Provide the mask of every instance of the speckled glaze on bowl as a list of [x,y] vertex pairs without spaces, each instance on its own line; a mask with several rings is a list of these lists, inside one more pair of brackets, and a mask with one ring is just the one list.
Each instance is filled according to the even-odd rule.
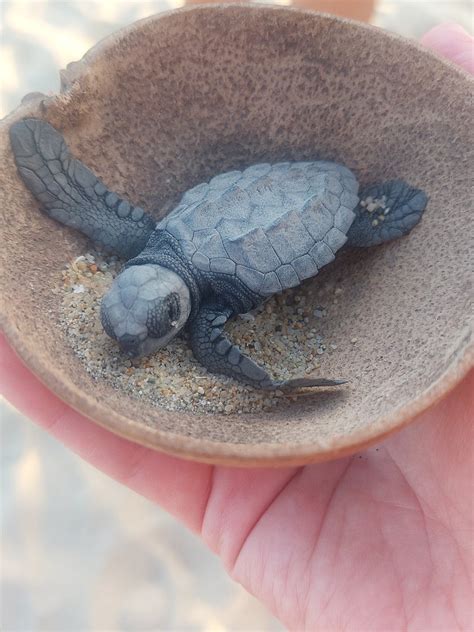
[[[418,45],[372,27],[314,13],[278,7],[234,5],[215,5],[171,12],[141,21],[104,40],[62,74],[62,94],[51,97],[34,95],[2,122],[0,131],[2,240],[1,261],[2,323],[9,340],[29,367],[59,396],[81,412],[115,433],[167,452],[209,462],[248,465],[286,465],[328,459],[351,453],[398,429],[450,390],[466,373],[473,361],[470,291],[472,232],[471,167],[473,82],[464,72],[441,60]],[[87,250],[86,240],[44,216],[17,176],[8,140],[8,127],[25,116],[43,117],[63,132],[75,155],[93,169],[111,189],[161,216],[170,210],[184,190],[221,172],[261,161],[321,158],[341,161],[353,169],[363,184],[400,176],[429,193],[430,202],[422,223],[405,239],[379,248],[344,255],[311,282],[326,290],[336,286],[342,290],[325,319],[323,335],[338,342],[337,351],[324,357],[324,374],[350,378],[347,388],[309,395],[265,415],[207,416],[169,412],[129,398],[103,382],[93,382],[58,328],[58,297],[52,293],[67,260]]]

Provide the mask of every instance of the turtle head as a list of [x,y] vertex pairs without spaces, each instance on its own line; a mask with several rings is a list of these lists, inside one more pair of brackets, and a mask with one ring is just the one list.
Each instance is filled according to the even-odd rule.
[[190,293],[182,278],[171,270],[155,264],[138,264],[125,269],[115,280],[111,288],[101,301],[101,322],[107,334],[118,342],[122,350],[130,357],[137,357],[149,355],[167,344],[182,328],[188,319],[191,309]]

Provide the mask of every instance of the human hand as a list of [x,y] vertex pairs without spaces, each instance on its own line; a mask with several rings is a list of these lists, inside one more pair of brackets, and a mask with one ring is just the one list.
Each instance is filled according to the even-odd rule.
[[[269,607],[291,629],[397,630],[407,628],[452,630],[471,626],[471,547],[473,515],[472,499],[474,371],[445,400],[419,417],[418,421],[379,445],[354,456],[320,465],[277,469],[242,469],[204,465],[176,459],[126,441],[93,424],[55,397],[23,366],[2,337],[0,345],[3,391],[9,401],[82,457],[122,483],[164,507],[200,535],[222,559],[230,574]],[[423,41],[473,72],[468,35],[451,25],[432,30]]]

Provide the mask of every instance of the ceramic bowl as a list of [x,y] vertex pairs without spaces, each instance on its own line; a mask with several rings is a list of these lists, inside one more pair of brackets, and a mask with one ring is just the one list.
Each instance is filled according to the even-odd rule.
[[[410,41],[370,26],[315,13],[272,6],[212,5],[166,13],[135,23],[99,43],[81,60],[62,73],[62,93],[52,96],[34,95],[3,121],[0,128],[2,241],[1,260],[2,324],[10,342],[30,369],[63,400],[109,430],[133,440],[176,455],[210,462],[243,465],[286,465],[334,458],[356,451],[397,430],[453,388],[472,365],[473,353],[469,286],[472,239],[471,165],[468,158],[472,142],[472,80],[463,72]],[[344,255],[310,282],[322,289],[339,287],[337,304],[331,303],[324,326],[325,336],[337,342],[337,350],[324,358],[324,373],[351,379],[347,388],[302,397],[269,413],[232,415],[173,413],[129,397],[102,381],[93,381],[58,327],[58,297],[53,292],[66,262],[88,250],[85,238],[45,217],[18,177],[9,144],[7,130],[14,121],[29,116],[44,118],[63,132],[74,154],[94,170],[111,189],[160,216],[169,211],[186,189],[221,172],[258,162],[325,158],[349,165],[363,185],[398,177],[426,190],[430,201],[422,222],[408,237],[381,247]]]

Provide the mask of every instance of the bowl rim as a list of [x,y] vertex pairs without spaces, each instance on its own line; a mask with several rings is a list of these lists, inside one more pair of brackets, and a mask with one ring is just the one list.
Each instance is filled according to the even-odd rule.
[[[19,357],[41,382],[72,408],[104,428],[126,439],[178,457],[207,463],[237,466],[292,466],[331,460],[349,455],[380,441],[406,425],[449,393],[467,374],[474,365],[474,343],[468,331],[444,369],[431,384],[408,402],[377,418],[376,422],[349,434],[336,436],[324,443],[275,443],[267,442],[251,444],[222,442],[196,438],[158,429],[130,419],[115,411],[111,415],[106,405],[67,383],[44,359],[29,348],[28,339],[24,337],[4,309],[0,307],[0,324],[9,342]],[[362,22],[305,9],[260,3],[239,3],[197,5],[163,12],[138,20],[115,31],[98,42],[78,61],[72,62],[60,73],[67,87],[52,96],[37,94],[35,99],[21,104],[0,122],[0,127],[7,130],[14,121],[29,114],[33,105],[46,99],[52,101],[59,98],[62,92],[67,92],[78,78],[87,72],[89,64],[128,34],[146,25],[181,13],[206,11],[219,12],[231,10],[295,12],[334,23],[345,24],[360,31],[375,32],[413,48],[447,67],[474,85],[474,80],[468,72],[424,47],[418,42]]]
[[471,340],[461,351],[460,355],[440,374],[436,380],[417,397],[387,414],[378,418],[377,423],[347,435],[334,436],[334,446],[317,443],[274,443],[266,442],[251,444],[221,442],[195,438],[171,432],[165,432],[139,422],[133,421],[117,412],[110,415],[106,406],[93,400],[84,392],[78,392],[60,379],[38,355],[30,353],[19,331],[9,322],[4,320],[2,315],[0,321],[7,339],[16,353],[33,374],[60,399],[77,412],[109,431],[128,440],[171,455],[189,460],[218,465],[254,467],[266,467],[273,466],[284,467],[329,461],[353,454],[383,440],[393,433],[403,428],[424,412],[436,404],[458,385],[474,366],[474,345]]
[[[204,2],[200,4],[171,9],[142,18],[120,28],[101,39],[84,54],[81,59],[68,63],[76,69],[94,61],[95,57],[118,40],[132,32],[135,28],[144,26],[149,23],[183,13],[207,11],[230,11],[238,9],[244,9],[250,11],[264,10],[270,11],[305,14],[312,17],[316,16],[327,21],[351,26],[367,31],[367,34],[374,33],[382,33],[385,37],[413,47],[417,50],[442,63],[462,76],[473,82],[474,78],[467,70],[423,45],[418,40],[407,37],[372,24],[315,10],[284,5],[271,4],[261,1],[250,2],[240,1],[236,2]],[[59,71],[67,76],[68,72],[67,68]]]

